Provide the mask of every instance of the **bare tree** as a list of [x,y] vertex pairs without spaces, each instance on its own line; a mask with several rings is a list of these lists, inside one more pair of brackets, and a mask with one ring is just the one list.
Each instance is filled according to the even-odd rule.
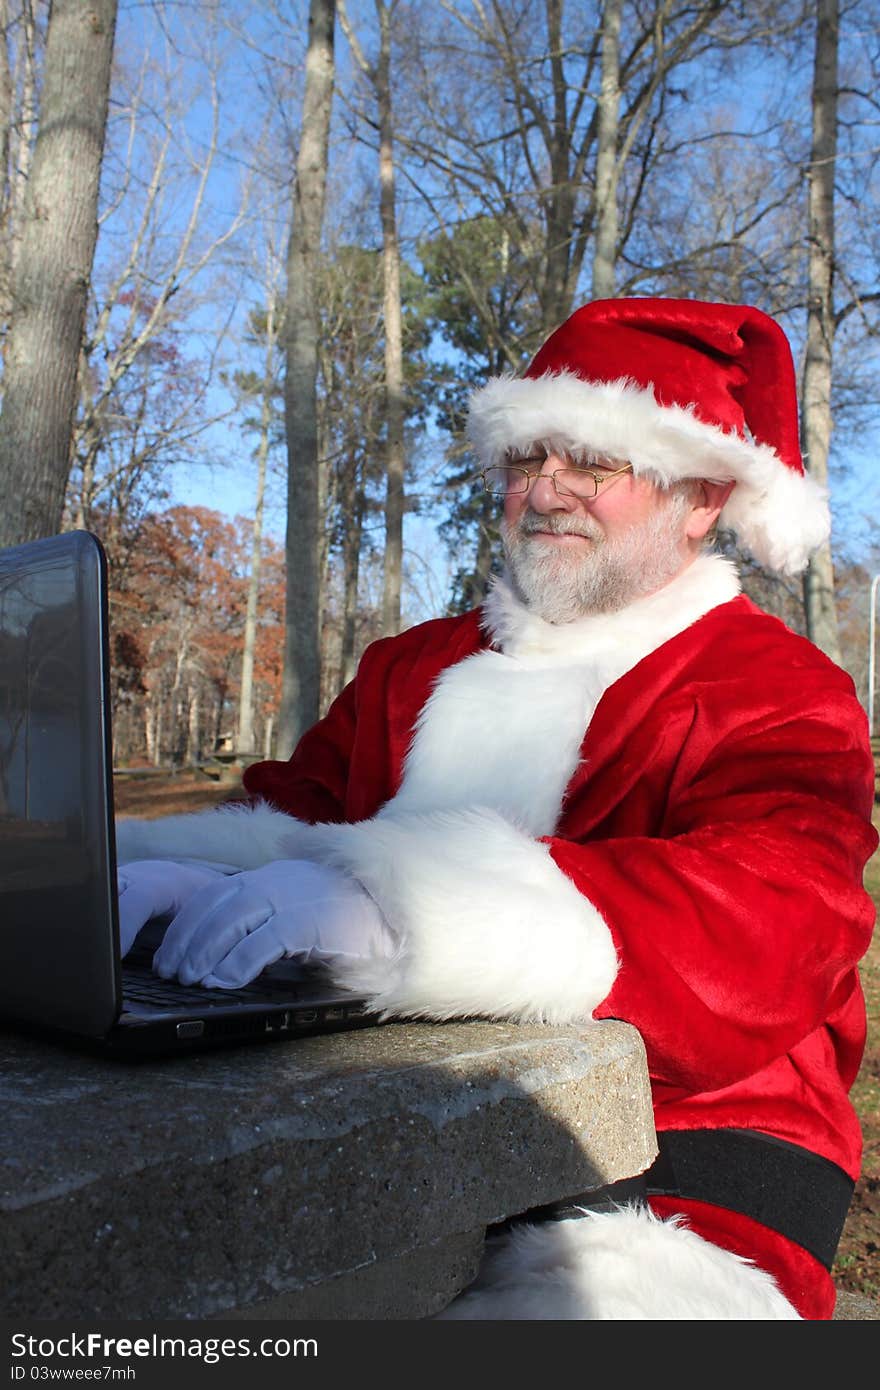
[[[132,70],[121,62],[114,86],[115,116],[107,133],[99,246],[80,363],[80,402],[74,437],[68,511],[76,526],[124,530],[126,511],[150,504],[170,466],[190,454],[196,440],[218,415],[205,409],[236,300],[228,285],[210,285],[206,277],[245,222],[250,194],[249,175],[223,201],[232,207],[220,217],[210,207],[225,141],[220,94],[222,72],[209,25],[199,26],[195,54],[181,57],[163,31],[165,7],[154,3],[151,41]],[[216,307],[206,349],[195,362],[197,332],[184,333],[211,299]]]
[[400,283],[400,250],[397,223],[391,69],[392,22],[397,0],[375,0],[380,39],[379,52],[375,63],[370,63],[349,21],[343,0],[339,0],[340,21],[358,64],[373,88],[378,112],[380,206],[383,252],[385,351],[386,477],[384,584],[382,625],[384,634],[395,634],[400,628],[403,555],[404,479],[405,469],[404,437],[405,409],[402,313]]
[[[816,0],[816,23],[812,109],[812,149],[808,175],[808,292],[807,337],[802,386],[802,434],[808,471],[820,485],[827,485],[829,452],[832,423],[831,392],[835,325],[834,290],[835,235],[834,228],[834,200],[838,120],[839,0]],[[804,596],[808,636],[837,663],[841,658],[834,594],[834,571],[829,541],[812,557],[804,578]]]
[[[323,330],[321,349],[321,417],[329,464],[326,517],[331,529],[327,551],[325,616],[335,607],[339,609],[339,644],[326,641],[333,635],[325,632],[322,686],[325,698],[332,698],[351,677],[364,643],[381,634],[381,614],[361,591],[364,552],[373,553],[368,527],[380,508],[379,495],[383,481],[382,444],[385,415],[385,337],[383,323],[384,275],[380,255],[359,245],[342,244],[326,260],[320,289]],[[341,577],[333,561],[341,559]]]
[[619,108],[620,104],[620,35],[622,0],[604,0],[601,35],[602,50],[595,174],[596,232],[592,271],[592,295],[594,299],[610,297],[614,295],[618,231],[617,193]]
[[322,518],[320,512],[319,450],[316,393],[318,370],[319,311],[315,293],[324,214],[330,121],[335,69],[334,58],[335,0],[310,0],[304,107],[294,189],[292,222],[288,250],[283,342],[285,361],[285,417],[288,455],[287,566],[286,636],[282,701],[278,729],[279,747],[290,749],[318,716],[320,697],[320,615]]
[[4,343],[12,311],[11,289],[22,235],[24,198],[32,157],[37,115],[37,76],[42,54],[48,0],[19,0],[18,4],[0,0],[0,330]]
[[[529,267],[531,293],[538,307],[519,341],[504,340],[492,318],[472,267],[460,265],[463,283],[475,286],[474,310],[485,324],[488,349],[503,352],[514,369],[571,310],[595,263],[595,294],[649,292],[659,269],[656,252],[671,262],[676,239],[645,257],[645,201],[653,189],[678,190],[688,179],[693,154],[721,134],[704,118],[713,108],[715,74],[725,75],[731,95],[730,72],[760,50],[762,58],[797,21],[800,7],[788,0],[756,0],[746,8],[726,0],[701,0],[684,6],[665,0],[624,6],[620,0],[566,5],[564,0],[521,0],[515,7],[498,0],[442,0],[410,26],[408,59],[418,66],[418,98],[397,138],[409,154],[403,167],[447,237],[458,224],[484,214],[503,226],[518,262]],[[709,244],[696,250],[708,258],[715,249]]]
[[24,225],[16,269],[0,419],[0,544],[8,545],[59,531],[69,470],[79,357],[97,233],[97,210],[117,9],[116,0],[95,0],[87,7],[78,0],[53,0],[47,35],[39,127],[27,188]]
[[[514,9],[498,0],[469,5],[442,0],[443,30],[421,38],[422,113],[419,126],[408,134],[408,146],[418,158],[444,176],[446,205],[469,217],[478,209],[503,220],[520,256],[529,262],[540,316],[527,343],[515,345],[518,358],[570,313],[601,223],[603,257],[607,260],[609,232],[618,253],[632,225],[632,213],[646,182],[633,178],[617,236],[616,191],[629,160],[651,146],[650,132],[672,89],[671,75],[685,63],[694,63],[717,42],[731,42],[748,27],[740,18],[737,33],[715,33],[727,7],[724,0],[703,0],[684,7],[662,0],[628,9],[625,27],[617,0],[567,8],[563,0],[528,0]],[[598,268],[601,284],[609,284],[607,265]],[[480,102],[469,99],[478,88]],[[430,193],[427,179],[419,187]]]
[[263,526],[268,458],[270,449],[276,381],[276,362],[279,336],[278,291],[279,269],[273,248],[267,246],[265,280],[266,297],[265,320],[262,326],[264,357],[262,380],[259,385],[259,413],[257,451],[257,474],[254,518],[251,536],[251,557],[242,656],[241,681],[236,749],[241,755],[255,752],[254,670],[259,603]]

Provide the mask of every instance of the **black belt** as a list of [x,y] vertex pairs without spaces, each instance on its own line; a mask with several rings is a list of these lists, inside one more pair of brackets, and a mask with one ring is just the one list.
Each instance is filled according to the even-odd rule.
[[577,1216],[579,1209],[608,1209],[622,1202],[642,1202],[655,1194],[698,1200],[745,1215],[802,1246],[830,1271],[855,1187],[853,1181],[838,1165],[797,1145],[752,1130],[720,1129],[689,1131],[665,1131],[657,1135],[659,1154],[653,1165],[641,1175],[528,1212],[521,1218],[529,1221]]
[[668,1131],[658,1136],[659,1157],[645,1175],[648,1195],[670,1195],[706,1201],[749,1217],[804,1247],[830,1271],[853,1194],[854,1182],[837,1164],[804,1148],[756,1131],[724,1129],[691,1131]]

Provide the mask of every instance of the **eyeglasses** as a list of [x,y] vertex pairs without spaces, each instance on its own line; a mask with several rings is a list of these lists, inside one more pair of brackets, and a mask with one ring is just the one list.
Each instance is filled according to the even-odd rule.
[[601,486],[615,477],[632,472],[632,464],[628,463],[613,471],[600,473],[587,469],[569,467],[557,469],[547,475],[541,472],[545,460],[526,461],[520,464],[498,465],[487,468],[481,474],[485,490],[493,496],[504,497],[509,495],[527,493],[538,476],[551,480],[558,496],[573,496],[581,500],[590,500],[596,497]]

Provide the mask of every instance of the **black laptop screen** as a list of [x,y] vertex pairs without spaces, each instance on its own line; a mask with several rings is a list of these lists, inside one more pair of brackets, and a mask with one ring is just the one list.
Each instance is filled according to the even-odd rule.
[[0,552],[0,1012],[98,1034],[112,1026],[116,1011],[115,913],[108,829],[110,819],[106,711],[106,601],[103,554],[92,535],[77,532]]

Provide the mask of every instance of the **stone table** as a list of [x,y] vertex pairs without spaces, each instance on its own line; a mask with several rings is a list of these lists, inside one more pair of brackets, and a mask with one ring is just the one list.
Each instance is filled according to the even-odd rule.
[[109,1059],[11,1033],[0,1033],[2,1316],[57,1319],[422,1318],[440,1310],[474,1277],[487,1227],[523,1211],[639,1174],[657,1153],[643,1046],[637,1031],[620,1022],[564,1027],[519,1026],[499,1023],[389,1024],[348,1033],[133,1063]]

